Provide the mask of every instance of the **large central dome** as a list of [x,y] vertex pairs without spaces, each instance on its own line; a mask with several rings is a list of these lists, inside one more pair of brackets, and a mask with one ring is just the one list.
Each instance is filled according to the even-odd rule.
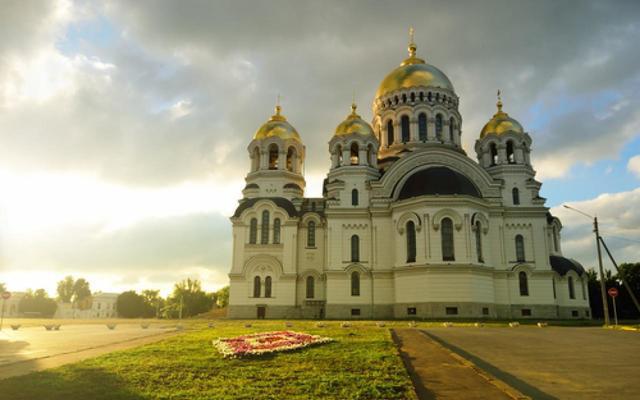
[[409,47],[409,52],[410,56],[402,62],[400,66],[395,69],[384,78],[376,93],[377,99],[387,93],[400,89],[422,86],[427,87],[435,87],[447,89],[454,92],[454,88],[451,82],[443,72],[434,66],[427,63],[422,59],[416,57],[415,53],[416,49],[415,44],[411,43]]

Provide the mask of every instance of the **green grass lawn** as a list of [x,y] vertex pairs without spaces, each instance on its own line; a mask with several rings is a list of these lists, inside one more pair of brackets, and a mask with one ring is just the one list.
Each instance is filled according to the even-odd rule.
[[[0,398],[12,399],[241,399],[415,399],[412,384],[393,343],[388,329],[377,327],[374,322],[355,322],[351,328],[341,328],[339,322],[329,321],[326,328],[317,328],[315,322],[293,321],[293,328],[285,328],[282,321],[252,321],[253,328],[245,328],[243,321],[216,321],[213,329],[208,328],[206,322],[194,324],[185,333],[160,342],[125,351],[120,351],[66,366],[0,381]],[[255,332],[287,329],[332,337],[335,342],[290,352],[246,359],[223,359],[211,345],[212,339]],[[406,322],[398,322],[396,326],[406,326]]]

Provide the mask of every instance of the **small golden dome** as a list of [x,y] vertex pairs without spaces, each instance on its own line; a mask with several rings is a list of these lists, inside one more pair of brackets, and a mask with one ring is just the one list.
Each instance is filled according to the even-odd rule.
[[361,118],[356,112],[357,107],[354,102],[351,107],[352,111],[343,122],[338,125],[335,131],[335,135],[334,136],[338,137],[351,135],[356,134],[366,136],[370,135],[375,136],[372,128],[370,124],[363,120]]
[[512,118],[506,113],[502,111],[502,104],[500,96],[500,91],[498,91],[498,101],[496,104],[498,111],[486,125],[483,128],[480,135],[481,139],[490,134],[500,135],[512,132],[523,134],[524,130],[521,124],[516,120]]
[[254,140],[265,139],[271,137],[278,137],[284,140],[291,139],[301,142],[301,138],[296,130],[286,119],[281,113],[281,108],[278,104],[275,108],[275,114],[257,130],[254,136]]
[[380,85],[376,93],[376,99],[387,93],[400,89],[420,86],[429,87],[436,87],[448,89],[454,91],[453,85],[445,74],[440,70],[434,66],[426,63],[423,59],[416,57],[416,51],[417,47],[413,41],[413,28],[410,32],[411,37],[408,49],[409,51],[409,57],[402,62],[399,66],[386,76]]

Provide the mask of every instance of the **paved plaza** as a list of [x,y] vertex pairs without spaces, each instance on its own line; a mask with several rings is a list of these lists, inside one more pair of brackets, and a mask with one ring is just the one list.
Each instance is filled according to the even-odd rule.
[[136,346],[162,339],[171,333],[175,332],[175,325],[159,324],[151,324],[147,329],[143,329],[139,324],[119,324],[112,330],[108,329],[106,324],[76,324],[74,325],[62,325],[58,331],[48,331],[42,326],[33,326],[21,328],[15,331],[6,325],[0,333],[0,379],[25,373],[35,370],[53,367],[67,363],[76,361],[113,351]]
[[640,332],[611,330],[593,327],[575,328],[521,326],[517,328],[475,328],[471,327],[429,328],[422,330],[423,334],[452,352],[472,362],[477,366],[526,395],[536,399],[589,399],[640,398],[636,382],[640,374]]

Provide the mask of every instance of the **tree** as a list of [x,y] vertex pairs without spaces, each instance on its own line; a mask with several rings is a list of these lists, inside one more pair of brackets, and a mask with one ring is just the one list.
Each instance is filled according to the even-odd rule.
[[63,280],[59,281],[57,285],[57,289],[58,299],[64,303],[70,303],[74,292],[74,280],[72,276],[66,276]]
[[159,310],[163,308],[165,302],[163,298],[159,294],[159,290],[142,290],[142,297],[144,298],[147,310],[145,317],[158,317]]
[[116,308],[119,316],[126,318],[138,318],[143,317],[148,310],[147,305],[145,302],[145,298],[132,290],[121,293],[116,300]]
[[22,313],[29,313],[36,314],[43,317],[50,318],[55,314],[57,307],[56,301],[48,297],[48,295],[44,289],[39,289],[34,292],[29,289],[21,299],[18,305],[18,310]]
[[91,308],[91,292],[89,283],[84,278],[80,278],[76,280],[71,276],[67,276],[63,280],[59,281],[57,287],[58,299],[64,303],[73,303],[73,308],[86,309]]
[[7,291],[6,285],[2,282],[0,282],[0,293],[3,293]]
[[173,293],[167,300],[168,305],[164,308],[169,317],[179,317],[182,309],[182,317],[189,317],[209,311],[215,303],[215,294],[211,293],[205,293],[201,287],[200,281],[189,278],[175,284]]
[[[620,294],[616,301],[618,305],[618,313],[620,318],[629,319],[635,319],[640,318],[640,314],[627,290],[632,291],[636,298],[640,301],[640,263],[624,263],[619,266],[619,271],[616,277],[617,277],[620,282],[621,287],[619,290]],[[626,281],[628,287],[622,283],[622,278]]]
[[82,309],[86,309],[91,307],[91,301],[90,303],[91,294],[90,285],[84,278],[80,278],[74,282],[73,287],[73,302],[78,305],[78,308]]
[[227,307],[229,300],[229,291],[230,287],[229,286],[225,286],[217,291],[215,294],[216,298],[216,302],[217,306],[222,308]]

